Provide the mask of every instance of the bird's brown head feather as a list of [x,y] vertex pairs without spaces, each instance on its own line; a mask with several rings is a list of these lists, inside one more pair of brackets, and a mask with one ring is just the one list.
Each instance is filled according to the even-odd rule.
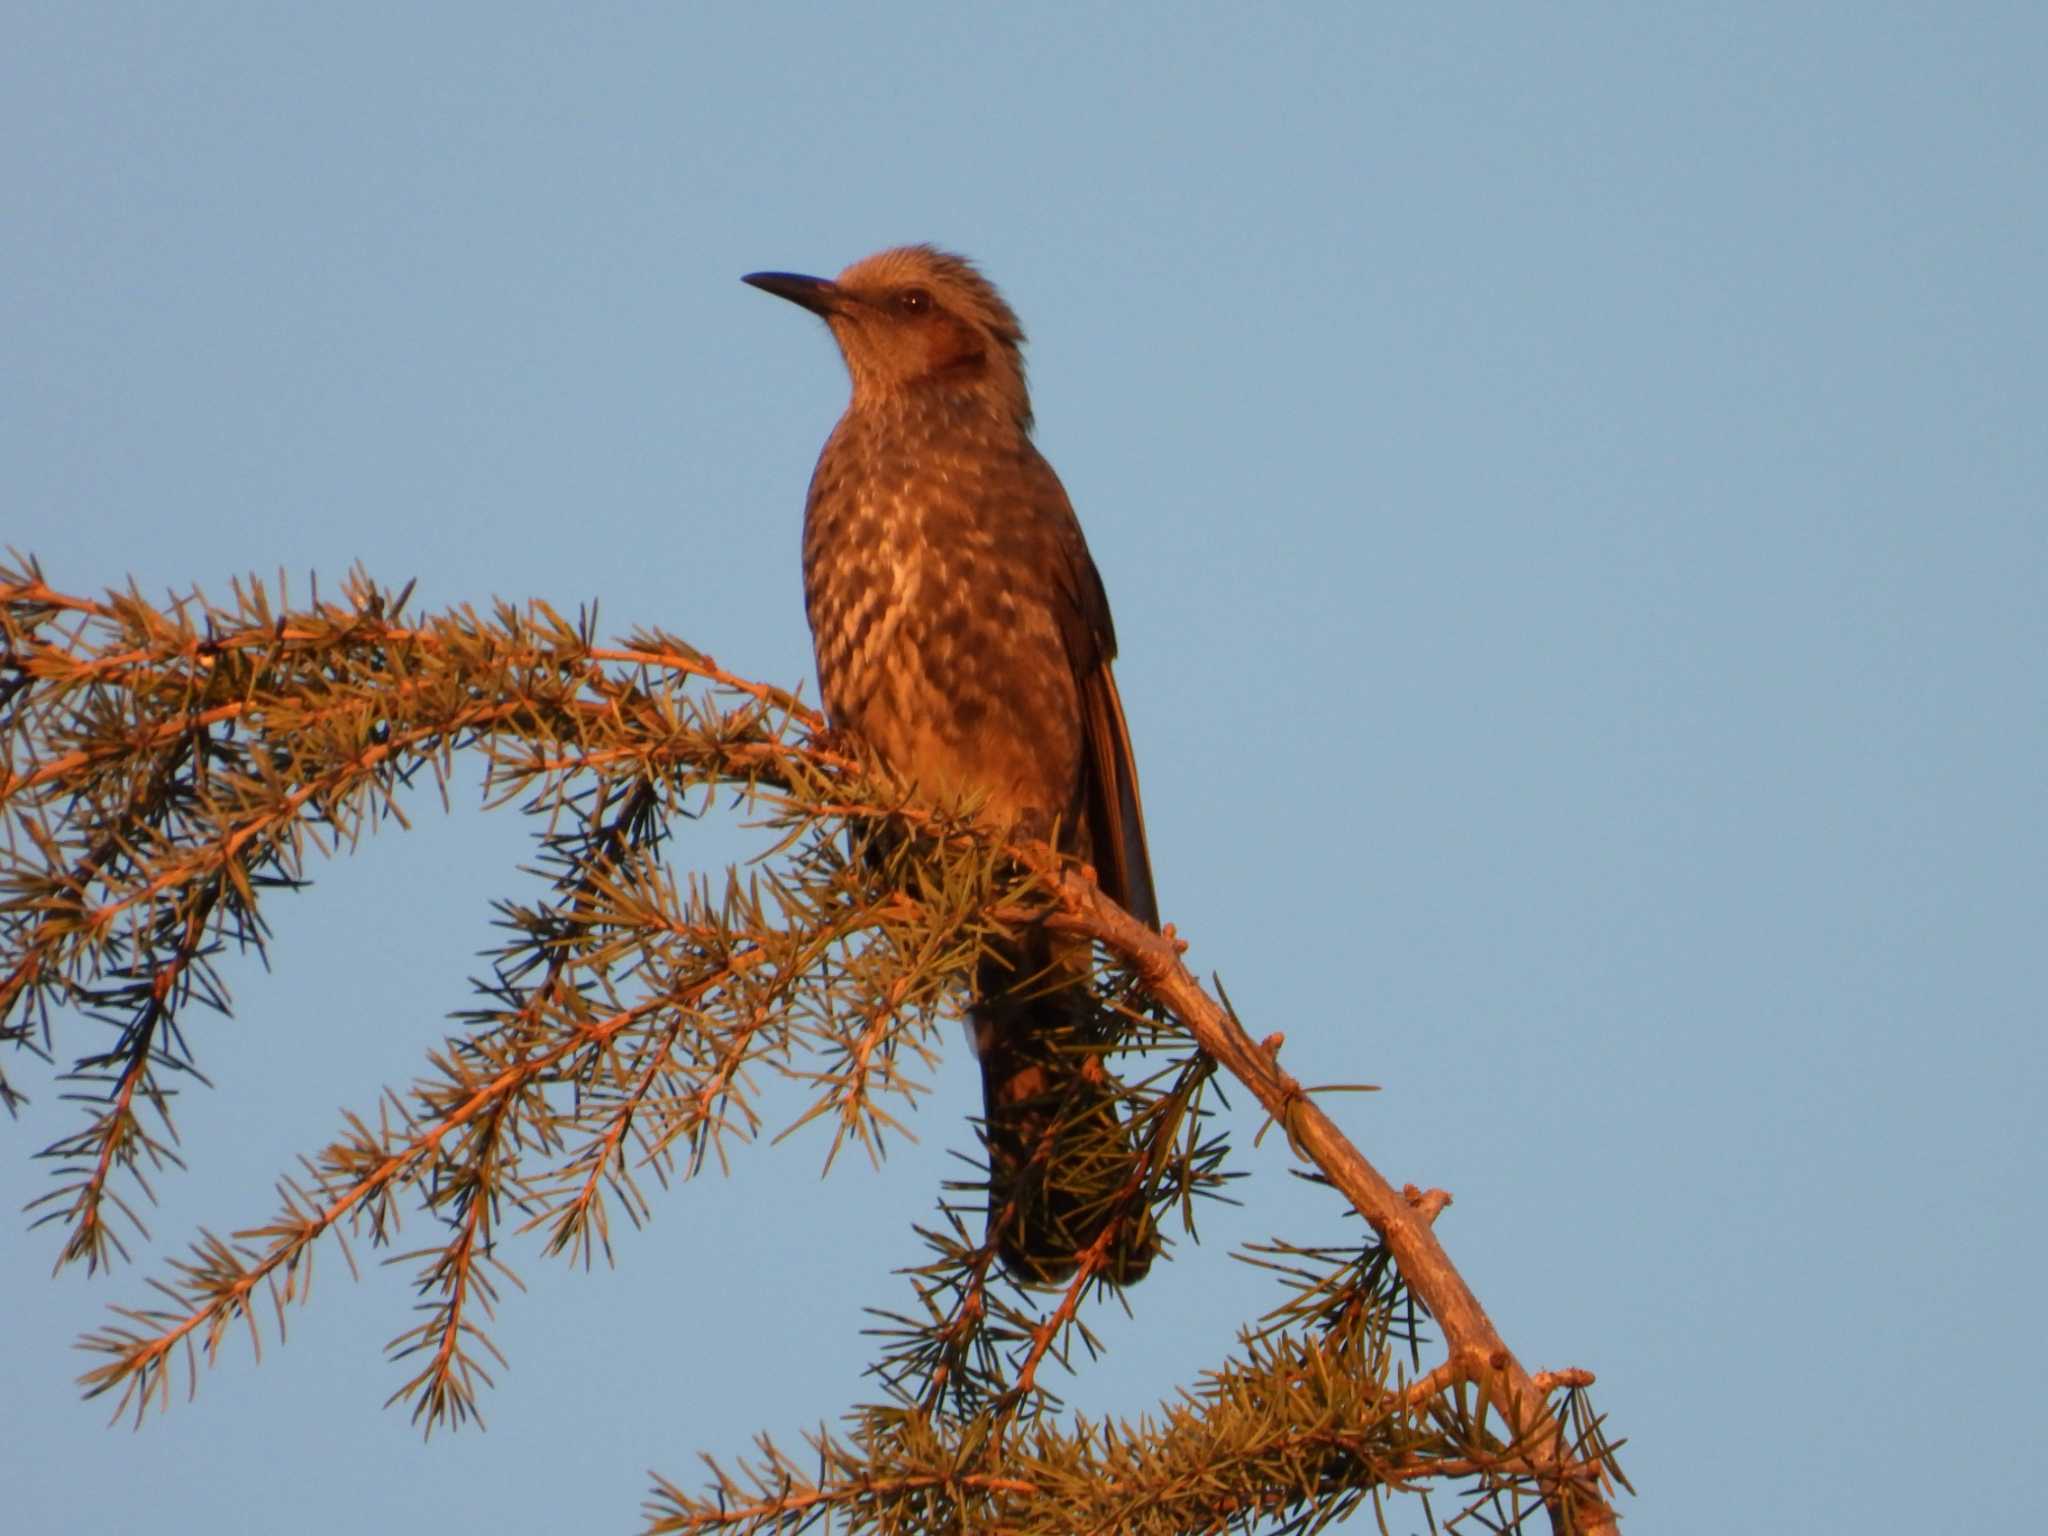
[[832,328],[852,379],[854,409],[887,405],[928,390],[978,395],[1028,428],[1031,418],[1022,352],[1024,336],[1016,316],[992,284],[966,259],[925,244],[889,249],[855,262],[832,281],[781,273],[753,273],[745,280],[820,314]]

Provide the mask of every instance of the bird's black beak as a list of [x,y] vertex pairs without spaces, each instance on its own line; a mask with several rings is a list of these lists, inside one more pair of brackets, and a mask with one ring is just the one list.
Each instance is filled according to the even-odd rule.
[[743,282],[790,301],[822,317],[829,318],[840,309],[840,293],[836,284],[828,280],[806,275],[780,272],[757,272],[743,276]]

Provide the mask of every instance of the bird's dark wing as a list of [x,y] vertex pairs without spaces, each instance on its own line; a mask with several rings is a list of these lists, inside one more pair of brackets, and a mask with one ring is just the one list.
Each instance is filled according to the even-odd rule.
[[1105,656],[1079,683],[1083,715],[1083,808],[1089,831],[1090,855],[1104,891],[1137,918],[1156,929],[1159,923],[1132,745],[1110,664]]
[[1057,546],[1046,551],[1053,574],[1057,615],[1082,717],[1080,814],[1086,830],[1086,857],[1095,867],[1104,893],[1154,929],[1159,923],[1132,744],[1111,667],[1118,648],[1106,593],[1068,498],[1053,469],[1029,447],[1026,473],[1038,528]]

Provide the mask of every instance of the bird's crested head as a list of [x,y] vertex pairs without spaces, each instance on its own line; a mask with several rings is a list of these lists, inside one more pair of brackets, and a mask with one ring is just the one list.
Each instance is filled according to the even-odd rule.
[[922,390],[981,397],[1028,428],[1031,418],[1022,352],[1024,336],[1015,314],[996,289],[969,260],[926,244],[889,249],[857,261],[832,280],[779,272],[750,273],[744,281],[817,312],[830,325],[851,377],[855,409],[914,398]]

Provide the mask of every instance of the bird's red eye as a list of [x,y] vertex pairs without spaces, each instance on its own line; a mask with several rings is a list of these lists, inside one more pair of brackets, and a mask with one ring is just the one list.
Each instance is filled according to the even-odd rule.
[[921,288],[913,287],[900,291],[896,296],[895,303],[900,312],[909,315],[921,315],[928,312],[932,307],[932,298],[928,291]]

